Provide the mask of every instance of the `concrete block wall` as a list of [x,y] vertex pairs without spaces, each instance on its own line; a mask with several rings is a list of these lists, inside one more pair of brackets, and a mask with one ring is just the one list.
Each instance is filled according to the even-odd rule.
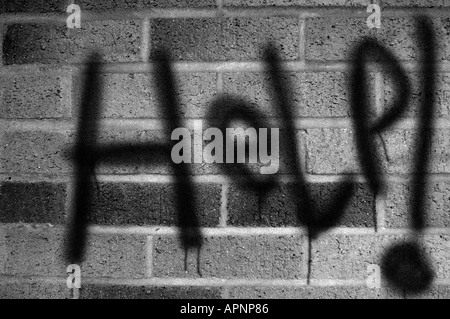
[[[247,99],[269,118],[279,121],[279,115],[269,94],[262,62],[261,47],[269,41],[276,43],[293,89],[296,106],[294,120],[307,182],[319,207],[324,207],[334,195],[341,173],[358,174],[358,184],[342,221],[334,228],[311,242],[296,218],[292,191],[294,179],[284,168],[280,168],[280,183],[265,198],[237,184],[237,176],[229,176],[212,164],[191,164],[197,208],[205,240],[202,250],[183,252],[177,236],[175,194],[171,169],[168,165],[151,165],[143,161],[132,164],[103,164],[96,170],[98,185],[91,214],[86,260],[80,265],[83,278],[79,298],[444,298],[450,297],[450,203],[449,149],[450,35],[450,1],[382,0],[382,28],[370,29],[366,26],[368,0],[200,0],[196,1],[122,0],[2,1],[0,10],[0,298],[73,298],[73,293],[66,285],[66,264],[63,257],[64,233],[73,202],[74,162],[67,156],[75,141],[83,79],[83,64],[93,48],[100,49],[105,62],[99,143],[169,141],[163,130],[164,118],[148,68],[151,50],[163,46],[169,49],[173,58],[181,104],[181,118],[187,123],[204,118],[211,102],[219,93],[234,93]],[[419,295],[409,295],[392,290],[384,280],[378,289],[366,285],[368,265],[380,265],[380,258],[389,245],[403,240],[409,232],[410,177],[415,139],[416,109],[421,96],[416,64],[419,52],[412,15],[431,7],[426,13],[432,18],[439,45],[436,126],[430,168],[430,185],[426,194],[427,226],[423,241],[436,275],[433,288]],[[364,36],[376,37],[403,62],[413,85],[413,100],[406,115],[393,129],[382,134],[383,167],[388,177],[389,190],[386,196],[375,196],[369,189],[359,165],[350,115],[348,65],[350,49]],[[378,69],[370,74],[371,99],[378,114],[388,108],[395,94],[388,78]],[[68,29],[66,7],[73,2],[81,6],[81,29]]]

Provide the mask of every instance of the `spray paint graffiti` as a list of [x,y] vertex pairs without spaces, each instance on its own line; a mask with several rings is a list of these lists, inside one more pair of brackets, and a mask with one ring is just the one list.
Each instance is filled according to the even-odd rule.
[[[154,164],[161,158],[172,167],[176,180],[177,214],[180,231],[180,243],[185,250],[197,249],[199,257],[203,241],[198,218],[195,211],[195,199],[188,165],[184,163],[175,164],[171,159],[171,151],[176,141],[135,145],[121,144],[102,146],[96,144],[100,110],[99,105],[103,85],[99,79],[101,68],[100,57],[94,53],[88,60],[74,159],[76,170],[75,201],[75,211],[67,231],[67,260],[71,265],[82,261],[86,244],[87,223],[92,202],[92,192],[95,165],[104,162],[130,163],[139,158]],[[352,118],[354,122],[359,160],[373,193],[382,192],[384,185],[374,145],[374,137],[396,122],[407,107],[410,94],[409,80],[395,56],[380,43],[372,39],[365,39],[355,46],[352,56],[351,80],[352,84],[351,99]],[[406,292],[419,292],[431,286],[433,274],[420,247],[419,236],[424,228],[425,213],[424,208],[424,195],[426,188],[426,177],[425,170],[428,164],[433,124],[433,99],[435,71],[435,42],[431,23],[427,17],[416,17],[418,41],[423,48],[422,74],[424,99],[421,108],[419,131],[420,139],[416,150],[413,197],[410,208],[413,218],[412,239],[405,244],[398,244],[389,249],[382,260],[382,271],[391,284]],[[271,44],[265,48],[265,63],[269,76],[269,85],[276,105],[280,111],[284,133],[282,137],[287,147],[287,154],[292,163],[291,167],[297,187],[294,188],[298,220],[307,230],[311,257],[311,241],[325,231],[337,225],[353,193],[355,183],[353,177],[345,177],[340,183],[340,191],[324,211],[319,211],[309,192],[301,169],[298,145],[290,137],[295,136],[291,83],[282,76],[283,72],[277,50]],[[370,125],[367,82],[365,66],[368,58],[375,59],[393,79],[399,93],[393,107],[374,123]],[[166,119],[166,128],[168,135],[181,125],[181,121],[173,73],[168,52],[160,50],[154,53],[152,58],[156,67],[153,80],[157,83],[158,96]],[[234,96],[221,96],[213,101],[209,111],[210,124],[224,131],[232,120],[241,120],[256,128],[269,128],[261,113],[249,104]],[[242,187],[253,189],[264,195],[277,184],[276,175],[255,175],[244,165],[234,160],[235,164],[219,165],[227,173],[237,173],[245,178],[238,179]]]

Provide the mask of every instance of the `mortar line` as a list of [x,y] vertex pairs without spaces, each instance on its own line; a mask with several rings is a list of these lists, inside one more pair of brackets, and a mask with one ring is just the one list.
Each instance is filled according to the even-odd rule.
[[[203,236],[210,237],[223,237],[230,236],[245,237],[260,236],[264,235],[269,236],[307,236],[307,229],[302,226],[289,226],[285,227],[227,227],[223,228],[219,227],[212,228],[206,227],[200,229]],[[179,234],[179,228],[175,226],[109,226],[89,225],[88,230],[89,234],[103,235],[101,234],[111,235],[136,235],[159,236],[173,236]],[[410,234],[410,229],[406,227],[402,228],[391,228],[381,229],[376,233],[374,229],[369,227],[365,228],[361,227],[336,227],[323,232],[320,236],[333,236],[337,235],[360,236],[393,235],[406,235]],[[63,230],[66,228],[62,225],[55,225],[50,227],[47,223],[39,224],[9,223],[3,227],[14,229],[17,227],[29,227],[37,229],[44,229]],[[443,235],[450,235],[450,228],[429,227],[424,230],[424,236]]]
[[78,288],[74,288],[70,290],[72,290],[72,299],[80,299],[80,292]]
[[73,207],[73,203],[75,203],[75,191],[76,179],[77,178],[73,177],[66,182],[65,183],[66,187],[66,191],[65,208],[65,220],[68,221],[72,220],[74,205]]
[[[76,125],[75,121],[64,119],[65,120],[13,119],[0,119],[0,124],[4,131],[51,131],[55,132],[64,131],[72,131],[76,130]],[[160,131],[164,129],[165,119],[145,118],[137,118],[119,119],[109,118],[100,120],[100,126],[99,130],[109,130],[113,129],[130,130],[149,130]],[[352,118],[334,118],[302,117],[293,120],[295,129],[299,131],[307,129],[343,129],[352,130]],[[404,118],[392,126],[394,130],[414,130],[416,118]],[[214,119],[194,118],[184,118],[184,127],[193,130],[195,121],[204,121],[206,126]],[[280,123],[280,118],[274,117],[259,118],[264,120],[269,127],[278,127],[283,130],[283,127]],[[450,130],[450,119],[437,119],[434,128],[444,130]]]
[[298,19],[299,25],[299,46],[298,51],[299,57],[297,58],[301,61],[306,62],[306,35],[305,31],[306,25],[306,20],[299,17],[299,21]]
[[[3,46],[4,38],[6,34],[7,28],[6,24],[0,23],[0,73],[3,73],[4,64],[3,61]],[[1,22],[1,18],[0,20]]]
[[[255,286],[274,287],[308,287],[305,279],[251,279],[241,278],[231,279],[209,278],[158,278],[134,279],[130,278],[92,277],[83,277],[83,282],[89,284],[119,285],[140,286],[198,286],[247,287]],[[65,285],[67,277],[22,276],[12,275],[0,275],[0,280],[3,284],[14,283],[33,283],[37,282],[44,283]],[[310,286],[319,287],[352,286],[366,286],[365,280],[359,279],[312,279]],[[450,279],[436,279],[433,286],[450,286]]]
[[375,229],[377,233],[381,230],[385,230],[385,224],[386,204],[386,199],[385,194],[379,193],[375,195],[375,202],[376,222]]
[[[99,182],[117,182],[140,183],[170,183],[175,181],[175,175],[171,174],[148,173],[132,174],[113,174],[95,173]],[[0,173],[0,181],[7,182],[26,182],[30,183],[45,182],[66,183],[70,181],[73,176],[72,172],[55,174],[47,173],[30,173],[12,172],[10,173]],[[194,182],[199,183],[211,183],[216,184],[236,182],[245,180],[245,178],[239,175],[231,176],[224,174],[206,174],[202,175],[190,175]],[[306,175],[305,180],[310,183],[338,183],[343,177],[350,176],[346,174],[337,175]],[[450,174],[429,174],[428,176],[430,183],[450,183]],[[410,182],[412,178],[406,175],[402,176],[392,175],[386,175],[386,181],[390,183],[398,183],[398,184]],[[291,183],[296,181],[296,176],[292,174],[277,174],[277,181],[280,183]],[[358,183],[367,183],[364,175],[352,175]]]
[[223,76],[223,72],[220,71],[216,73],[216,90],[218,94],[220,94],[224,93]]
[[219,227],[227,227],[228,215],[228,196],[229,184],[225,182],[226,183],[222,183],[221,196],[220,216],[219,223]]
[[7,255],[6,238],[6,231],[4,226],[1,222],[0,224],[0,276],[6,272]]
[[66,71],[62,77],[61,78],[61,87],[62,85],[64,91],[62,100],[65,106],[69,108],[69,121],[74,124],[74,119],[76,118],[75,109],[76,111],[75,99],[73,99],[74,86],[73,79],[74,75],[72,71]]
[[[221,17],[228,18],[274,17],[300,17],[304,19],[311,18],[327,18],[331,17],[342,18],[367,18],[366,6],[341,7],[337,6],[318,7],[298,6],[245,6],[243,7],[221,7],[207,8],[203,7],[195,8],[160,8],[142,9],[138,10],[134,9],[118,10],[106,12],[93,12],[84,10],[83,15],[83,21],[126,20],[158,19],[209,18],[217,18]],[[7,24],[18,23],[22,24],[31,23],[65,24],[67,18],[66,14],[56,13],[48,13],[44,14],[32,13],[22,13],[14,14],[4,13],[0,15],[0,20]],[[450,15],[450,8],[446,7],[430,8],[419,7],[415,8],[411,7],[391,7],[383,9],[383,17],[393,17],[398,18],[414,16],[418,14],[426,15],[432,18],[447,17]]]
[[228,286],[224,286],[226,287],[223,287],[221,294],[221,299],[230,299],[230,287]]
[[[176,181],[175,175],[171,174],[153,174],[149,173],[135,174],[109,174],[97,173],[96,177],[99,182],[120,183],[172,183]],[[42,174],[27,174],[20,173],[16,174],[0,173],[0,180],[15,182],[26,182],[30,183],[48,181],[65,183],[71,180],[72,174],[64,174],[54,175],[50,174],[46,175]],[[239,175],[231,176],[224,174],[205,174],[203,175],[191,175],[192,179],[196,183],[228,184],[232,182],[245,181],[245,177]],[[323,176],[306,175],[305,180],[310,183],[338,183],[344,175]],[[296,175],[290,174],[277,174],[277,182],[282,183],[289,183],[296,182]],[[366,182],[364,176],[360,175],[355,175],[354,177],[357,182],[364,183]],[[446,180],[450,181],[450,174]]]
[[154,240],[153,236],[147,236],[146,245],[145,244],[146,258],[146,277],[151,278],[153,277],[153,256]]
[[[310,269],[309,270],[310,259],[309,238],[305,238],[302,243],[301,247],[303,256],[305,256],[305,258],[301,258],[300,265],[301,265],[303,270],[301,274],[305,279],[306,285],[310,285],[309,275]],[[304,229],[305,233],[306,235],[306,229],[305,231]]]
[[[249,227],[201,228],[202,235],[209,237],[215,236],[219,237],[224,236],[259,236],[263,235],[272,236],[307,236],[307,230],[303,227],[291,227]],[[163,227],[153,226],[149,227],[137,226],[89,226],[89,232],[96,234],[132,234],[161,235],[178,235],[179,229],[176,227]],[[379,230],[377,234],[373,228],[360,228],[338,227],[323,232],[321,236],[347,235],[354,236],[392,235],[403,235],[411,233],[409,228],[392,228]],[[439,228],[434,227],[424,230],[424,235],[435,235],[450,234],[450,228]]]
[[[199,72],[197,73],[232,72],[256,72],[260,73],[265,72],[265,62],[259,61],[226,61],[204,62],[186,62],[179,61],[170,63],[175,72],[184,73]],[[350,61],[342,61],[338,60],[332,61],[318,61],[311,60],[305,61],[298,60],[294,61],[281,61],[282,72],[307,72],[311,73],[324,72],[350,72]],[[24,64],[22,65],[6,65],[1,71],[0,75],[32,74],[36,72],[41,72],[43,66],[47,72],[51,71],[55,72],[69,70],[84,73],[87,69],[85,64],[53,65]],[[104,63],[100,72],[105,74],[112,73],[151,73],[157,70],[154,62],[149,63],[139,62],[121,62],[119,63]],[[419,63],[412,61],[400,61],[400,63],[407,73],[416,73],[420,71],[420,67]],[[437,65],[437,73],[450,73],[450,61],[443,61]],[[372,61],[368,61],[367,65],[369,72],[376,72],[377,68],[377,64]]]
[[307,240],[307,273],[306,275],[307,285],[311,285],[312,268],[313,266],[312,257],[313,259],[312,252],[312,240],[313,240],[309,232],[308,231]]
[[151,40],[151,22],[149,18],[147,18],[143,20],[142,25],[142,30],[141,51],[141,55],[142,61],[147,64],[150,60]]

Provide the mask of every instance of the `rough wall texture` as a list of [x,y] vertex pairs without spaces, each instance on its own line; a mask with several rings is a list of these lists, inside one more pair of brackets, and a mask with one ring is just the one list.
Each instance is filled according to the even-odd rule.
[[[170,49],[174,61],[181,102],[180,115],[186,121],[204,118],[215,95],[227,92],[243,96],[267,116],[277,119],[279,115],[268,92],[261,61],[261,46],[270,41],[274,42],[287,66],[286,76],[292,81],[296,108],[294,113],[302,161],[313,197],[320,207],[325,206],[336,191],[336,183],[342,173],[361,173],[350,118],[348,73],[345,66],[352,46],[365,36],[376,37],[406,63],[416,62],[419,53],[412,16],[403,12],[402,8],[436,7],[449,10],[449,1],[383,1],[382,26],[379,30],[366,27],[368,0],[249,0],[155,1],[151,0],[75,1],[82,9],[82,29],[67,29],[65,22],[67,1],[3,1],[0,5],[0,298],[71,298],[73,293],[66,285],[66,264],[63,257],[64,233],[72,208],[74,164],[68,156],[75,140],[82,87],[82,64],[93,48],[100,49],[107,66],[102,78],[105,88],[102,103],[100,143],[160,141],[168,138],[161,131],[164,118],[146,65],[153,49],[164,46]],[[434,137],[426,208],[428,216],[423,244],[430,257],[436,276],[433,287],[419,296],[410,296],[393,290],[383,282],[379,289],[366,286],[368,265],[379,265],[382,254],[390,244],[400,241],[408,234],[410,189],[411,156],[415,143],[415,111],[420,100],[419,80],[415,72],[408,73],[413,85],[413,100],[405,117],[394,129],[380,135],[384,145],[383,167],[390,178],[388,196],[374,196],[361,176],[344,218],[333,230],[310,242],[296,218],[291,176],[281,168],[281,183],[264,198],[240,185],[213,164],[192,164],[195,197],[205,239],[198,265],[196,251],[183,252],[178,241],[175,199],[172,171],[168,165],[152,165],[142,160],[132,164],[103,164],[97,170],[98,185],[94,198],[86,259],[81,265],[82,277],[81,298],[450,298],[450,216],[449,100],[448,66],[440,69],[436,95],[438,125]],[[371,98],[377,113],[387,109],[394,95],[392,84],[379,69],[370,74]],[[432,19],[439,44],[437,60],[445,66],[450,57],[450,21],[435,10]],[[295,6],[274,16],[270,11]],[[46,14],[59,14],[59,19],[46,19]]]

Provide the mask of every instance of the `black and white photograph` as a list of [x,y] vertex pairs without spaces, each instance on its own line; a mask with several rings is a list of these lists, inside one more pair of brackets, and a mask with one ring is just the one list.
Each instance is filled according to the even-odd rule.
[[0,0],[0,299],[69,299],[68,307],[78,299],[157,299],[141,306],[171,318],[198,317],[279,317],[283,310],[299,311],[303,299],[450,299],[450,0]]

